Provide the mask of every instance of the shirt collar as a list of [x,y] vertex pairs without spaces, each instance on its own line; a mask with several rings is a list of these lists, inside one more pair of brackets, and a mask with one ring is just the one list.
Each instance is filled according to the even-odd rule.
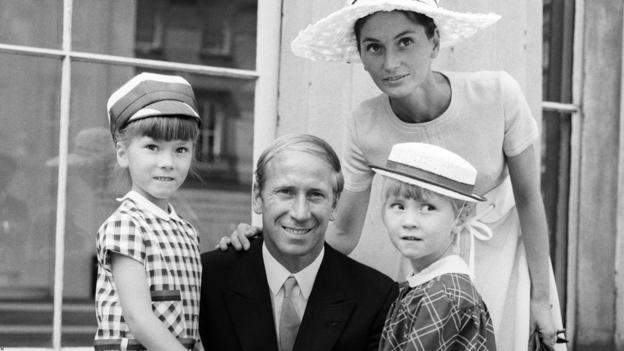
[[305,299],[308,299],[312,289],[317,274],[324,256],[324,246],[320,253],[314,261],[302,270],[294,274],[290,273],[286,268],[273,257],[266,246],[266,243],[263,242],[262,248],[262,252],[267,280],[270,289],[274,297],[278,294],[283,284],[290,275],[294,276]]
[[156,216],[162,219],[167,221],[172,219],[180,221],[180,217],[175,211],[172,205],[168,204],[169,214],[142,195],[134,190],[130,190],[127,194],[120,198],[115,199],[120,202],[129,199],[133,201],[142,209],[150,212]]
[[407,279],[408,285],[412,288],[427,282],[441,275],[451,273],[457,273],[469,275],[473,280],[473,277],[465,261],[459,255],[448,255],[436,261],[421,271],[413,274]]

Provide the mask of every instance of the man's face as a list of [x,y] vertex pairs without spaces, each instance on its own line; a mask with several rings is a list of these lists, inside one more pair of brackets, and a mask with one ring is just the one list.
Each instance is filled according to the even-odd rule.
[[264,240],[270,253],[283,265],[294,274],[311,263],[319,254],[323,246],[326,229],[335,209],[333,188],[336,177],[334,171],[327,162],[316,156],[302,151],[280,151],[265,167],[265,183],[263,189],[254,188],[254,211],[262,215]]

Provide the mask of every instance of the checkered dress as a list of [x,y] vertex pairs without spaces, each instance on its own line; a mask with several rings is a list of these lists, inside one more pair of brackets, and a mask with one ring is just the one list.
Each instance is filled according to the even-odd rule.
[[124,338],[136,343],[124,319],[117,290],[113,282],[110,251],[127,256],[140,262],[144,265],[152,300],[152,311],[168,328],[171,333],[181,340],[189,340],[199,342],[198,323],[201,277],[201,267],[198,235],[193,226],[176,214],[171,206],[168,215],[139,194],[131,191],[123,198],[120,206],[101,226],[97,235],[97,247],[98,273],[96,291],[96,311],[98,327],[95,337],[95,345],[98,350],[108,349],[108,342],[124,343]]
[[390,309],[383,330],[379,350],[388,351],[404,351],[421,350],[425,351],[458,350],[474,350],[491,351],[496,350],[493,328],[489,313],[479,294],[474,287],[468,275],[457,273],[447,273],[438,276],[414,288],[410,288],[406,282],[401,285],[399,296]]

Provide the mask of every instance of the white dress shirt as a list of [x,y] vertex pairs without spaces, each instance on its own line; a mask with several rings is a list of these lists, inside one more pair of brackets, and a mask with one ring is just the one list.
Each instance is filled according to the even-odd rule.
[[293,290],[292,299],[298,316],[302,319],[317,274],[324,256],[324,246],[316,259],[309,265],[300,271],[294,274],[290,272],[271,255],[267,248],[265,243],[263,243],[262,252],[267,280],[270,289],[275,325],[275,331],[279,330],[279,322],[284,292],[282,287],[284,283],[289,276],[294,276],[297,282]]

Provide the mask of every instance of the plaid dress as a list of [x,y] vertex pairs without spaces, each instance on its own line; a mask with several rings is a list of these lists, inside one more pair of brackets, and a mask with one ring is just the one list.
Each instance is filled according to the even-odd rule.
[[94,343],[96,350],[123,350],[127,348],[138,349],[142,347],[134,337],[125,322],[117,291],[112,276],[110,251],[132,258],[144,265],[151,295],[153,312],[187,348],[193,348],[194,343],[199,344],[198,322],[201,276],[201,267],[198,235],[190,223],[178,216],[171,205],[167,213],[136,192],[132,191],[121,199],[121,205],[101,226],[97,235],[97,248],[98,270],[96,290],[96,313],[98,325]]
[[471,281],[464,263],[458,256],[448,256],[427,268],[427,272],[423,272],[413,276],[401,285],[399,295],[391,307],[383,329],[379,347],[379,351],[407,351],[420,350],[427,351],[458,350],[491,351],[496,350],[494,332],[488,310]]

